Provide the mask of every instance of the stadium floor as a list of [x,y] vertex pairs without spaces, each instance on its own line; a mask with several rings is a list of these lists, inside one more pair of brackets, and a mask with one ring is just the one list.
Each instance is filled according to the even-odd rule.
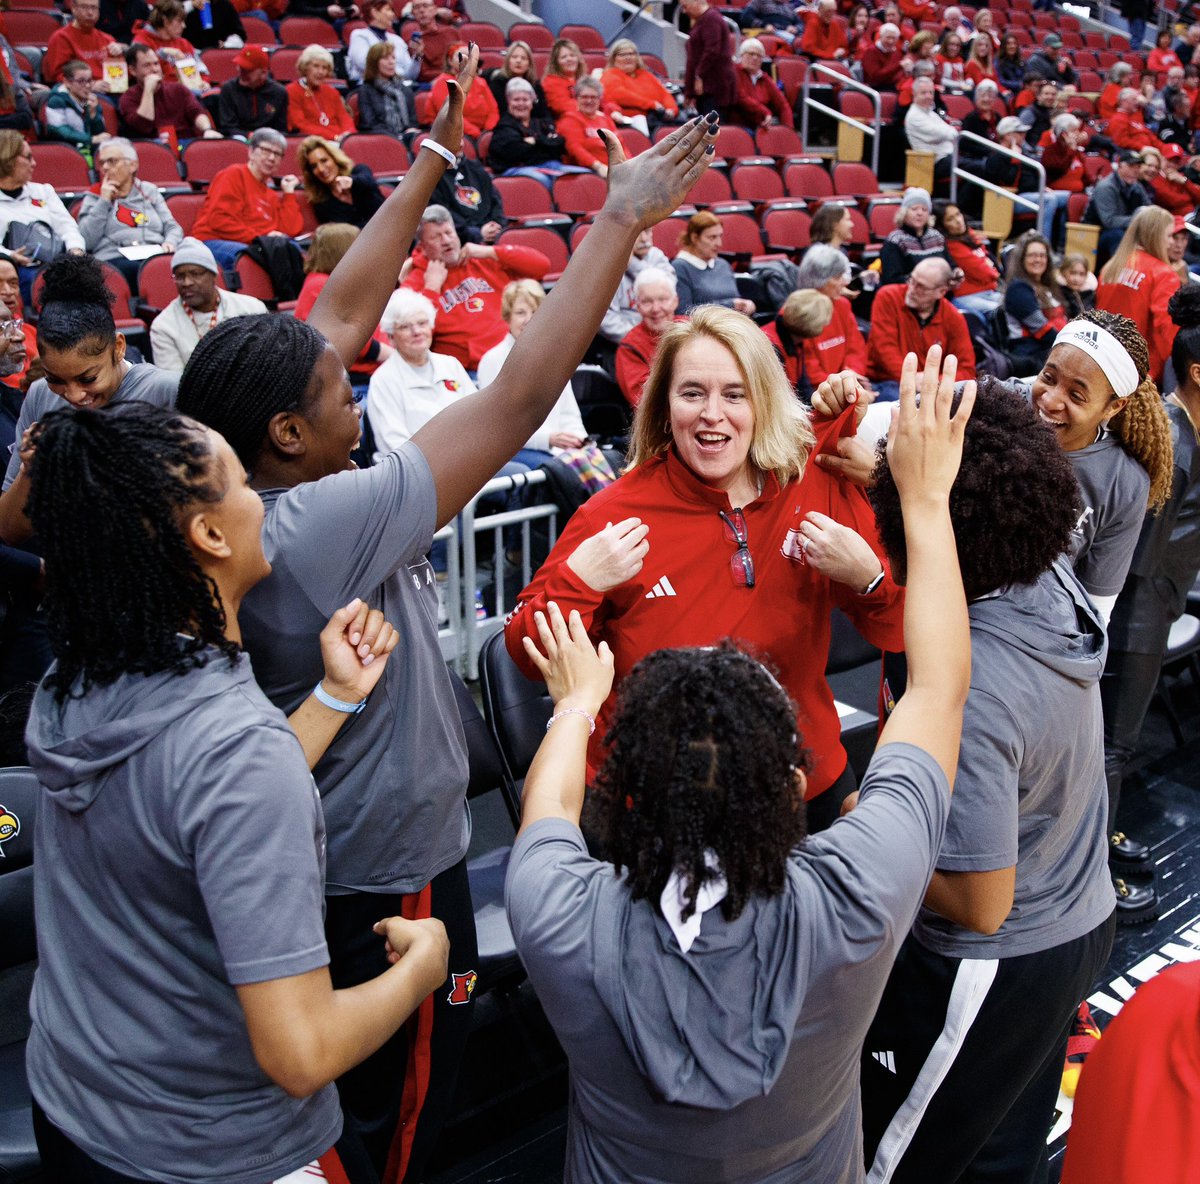
[[[509,993],[485,995],[478,1000],[477,1025],[459,1085],[459,1118],[444,1132],[427,1184],[561,1184],[565,1141],[567,1071],[564,1059],[527,983]],[[1200,693],[1188,682],[1176,689],[1176,707],[1183,718],[1184,745],[1177,746],[1161,708],[1156,703],[1147,720],[1136,774],[1128,781],[1120,824],[1128,833],[1151,845],[1161,906],[1157,922],[1139,926],[1119,926],[1110,964],[1089,998],[1095,1018],[1102,1028],[1138,984],[1175,961],[1200,959]],[[1052,1133],[1052,1184],[1056,1183],[1070,1116],[1070,1102],[1063,1097]],[[476,810],[476,828],[485,832],[489,824],[485,812]]]

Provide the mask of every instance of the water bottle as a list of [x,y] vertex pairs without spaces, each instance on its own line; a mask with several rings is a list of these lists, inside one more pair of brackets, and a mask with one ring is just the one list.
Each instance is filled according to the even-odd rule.
[[211,4],[205,2],[199,9],[199,18],[202,29],[211,30],[213,26],[213,20]]

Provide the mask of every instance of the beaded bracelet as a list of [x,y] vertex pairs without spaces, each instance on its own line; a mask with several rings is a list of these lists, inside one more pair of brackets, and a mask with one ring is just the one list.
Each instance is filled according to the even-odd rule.
[[593,716],[581,708],[572,708],[563,709],[553,714],[548,721],[546,725],[546,731],[548,732],[554,723],[568,715],[575,714],[582,716],[588,721],[589,727],[589,738],[595,731],[595,720]]
[[449,165],[453,167],[457,166],[457,158],[454,153],[442,145],[429,138],[427,138],[422,141],[421,147],[429,149],[444,159]]

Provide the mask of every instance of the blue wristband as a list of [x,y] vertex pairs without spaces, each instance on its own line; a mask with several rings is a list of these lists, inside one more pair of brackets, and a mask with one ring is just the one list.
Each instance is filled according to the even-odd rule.
[[356,703],[348,703],[335,698],[325,691],[321,682],[318,682],[313,692],[318,701],[330,709],[346,714],[359,714],[364,710],[367,701],[366,697]]

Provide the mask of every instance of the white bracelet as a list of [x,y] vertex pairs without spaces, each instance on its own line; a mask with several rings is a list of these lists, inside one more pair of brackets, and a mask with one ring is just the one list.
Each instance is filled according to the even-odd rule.
[[582,716],[588,721],[589,727],[589,737],[595,733],[595,721],[594,717],[583,709],[574,707],[563,709],[553,714],[548,721],[546,725],[546,731],[548,732],[554,723],[568,715],[575,714]]
[[451,167],[457,167],[457,158],[455,154],[445,147],[431,138],[427,137],[422,142],[421,147],[429,149],[444,159]]
[[314,689],[313,694],[317,700],[329,709],[346,714],[359,714],[364,710],[367,701],[366,697],[356,703],[350,703],[336,698],[323,689],[323,682],[319,682]]

